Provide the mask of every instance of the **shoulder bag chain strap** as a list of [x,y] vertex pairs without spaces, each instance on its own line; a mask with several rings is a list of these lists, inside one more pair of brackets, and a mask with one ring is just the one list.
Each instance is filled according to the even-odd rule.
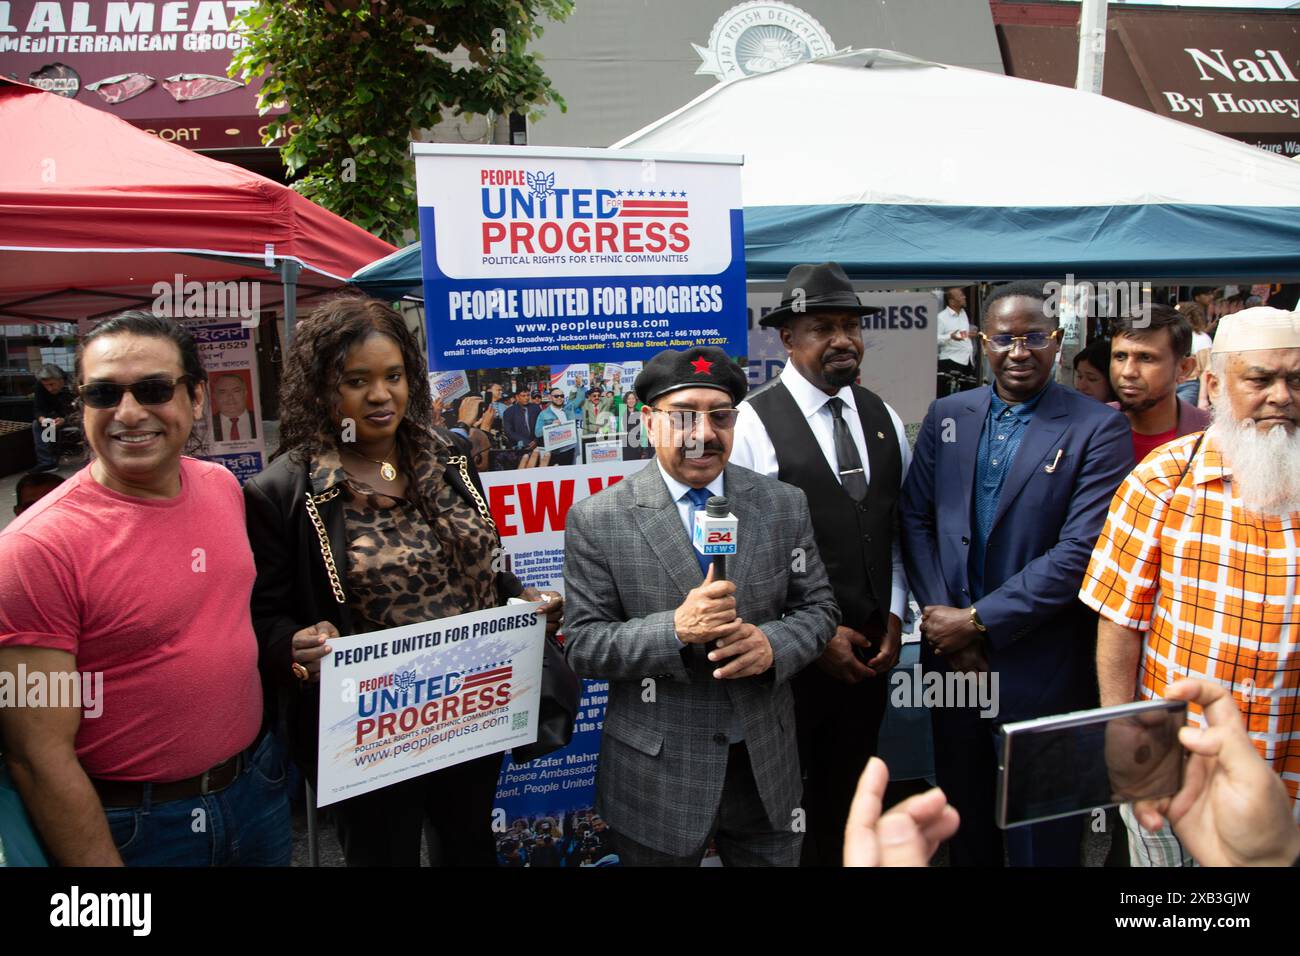
[[480,494],[468,471],[467,464],[467,456],[449,456],[447,461],[451,464],[456,465],[467,488],[474,499],[481,516],[499,539],[497,528],[486,503]]
[[325,563],[332,590],[337,603],[346,605],[346,599],[335,564],[323,522],[316,507],[317,503],[327,502],[341,493],[341,487],[337,487],[315,498],[308,491],[306,494],[306,508],[318,536],[322,557]]

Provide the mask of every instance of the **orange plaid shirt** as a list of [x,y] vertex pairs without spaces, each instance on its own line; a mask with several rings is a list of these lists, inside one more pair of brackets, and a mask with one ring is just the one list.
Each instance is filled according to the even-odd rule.
[[[1300,575],[1300,512],[1281,518],[1248,513],[1231,487],[1231,468],[1225,464],[1212,435],[1194,432],[1159,448],[1138,465],[1116,492],[1078,597],[1113,623],[1144,632],[1138,687],[1140,699],[1162,698],[1168,685],[1181,677],[1203,678],[1223,685],[1234,695],[1256,747],[1283,778],[1300,812],[1300,607],[1296,599]],[[1204,725],[1199,707],[1189,707],[1189,722]],[[1202,434],[1206,435],[1189,467],[1193,451]]]

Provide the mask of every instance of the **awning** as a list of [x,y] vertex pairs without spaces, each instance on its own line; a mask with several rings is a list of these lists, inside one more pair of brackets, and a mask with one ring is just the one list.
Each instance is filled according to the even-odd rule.
[[0,316],[29,322],[64,321],[149,303],[156,282],[268,280],[263,308],[278,302],[280,280],[297,281],[308,293],[342,285],[363,264],[394,251],[392,246],[287,188],[242,169],[164,142],[113,116],[70,99],[0,80],[0,126],[9,134],[4,163],[0,165]]

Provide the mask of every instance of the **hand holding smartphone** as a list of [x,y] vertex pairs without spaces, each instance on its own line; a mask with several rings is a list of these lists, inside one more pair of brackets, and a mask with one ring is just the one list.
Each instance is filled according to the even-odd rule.
[[1148,800],[1177,793],[1182,783],[1184,752],[1178,740],[1178,731],[1186,722],[1186,701],[1159,699],[1005,724],[1000,742],[997,826],[1006,828],[1083,813],[1135,800]]

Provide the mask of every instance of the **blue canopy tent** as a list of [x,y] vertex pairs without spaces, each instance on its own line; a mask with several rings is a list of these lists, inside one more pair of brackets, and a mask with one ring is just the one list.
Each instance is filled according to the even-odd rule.
[[[642,152],[742,153],[747,273],[751,279],[781,280],[796,263],[836,259],[854,279],[898,286],[1073,275],[1095,279],[1275,281],[1300,277],[1300,165],[1245,144],[1107,98],[1062,87],[928,62],[888,51],[860,49],[716,86],[678,110],[615,144]],[[352,281],[377,295],[421,294],[418,244],[365,267]]]
[[372,296],[390,300],[395,300],[405,297],[423,298],[421,257],[421,243],[417,241],[369,264],[356,272],[350,282]]

